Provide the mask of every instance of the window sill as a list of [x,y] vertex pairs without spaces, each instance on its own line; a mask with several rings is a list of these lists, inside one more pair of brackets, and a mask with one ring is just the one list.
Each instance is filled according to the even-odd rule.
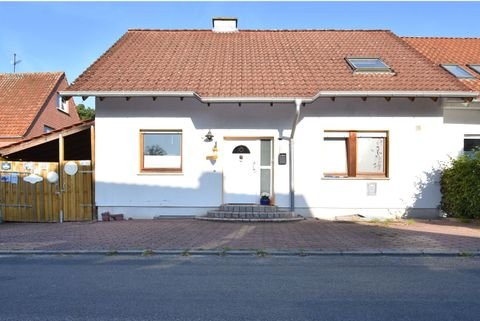
[[141,172],[137,173],[137,176],[166,176],[164,175],[173,176],[182,176],[185,174],[182,172],[158,172],[152,171],[154,172]]
[[320,179],[325,180],[390,180],[390,178],[388,177],[343,177],[339,176],[337,177],[332,176],[330,177],[323,177]]

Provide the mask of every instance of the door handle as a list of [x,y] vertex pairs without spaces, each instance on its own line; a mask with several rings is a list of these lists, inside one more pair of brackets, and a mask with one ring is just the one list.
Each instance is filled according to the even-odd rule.
[[256,161],[253,161],[253,169],[252,167],[253,172],[256,172]]

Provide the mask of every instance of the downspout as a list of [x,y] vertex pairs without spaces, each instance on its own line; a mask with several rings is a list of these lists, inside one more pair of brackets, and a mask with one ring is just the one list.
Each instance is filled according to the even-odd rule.
[[295,210],[295,195],[294,172],[294,137],[296,129],[300,116],[300,110],[302,103],[302,99],[295,99],[296,110],[295,111],[295,116],[293,122],[290,136],[288,140],[289,142],[289,169],[290,201],[290,211],[293,213]]

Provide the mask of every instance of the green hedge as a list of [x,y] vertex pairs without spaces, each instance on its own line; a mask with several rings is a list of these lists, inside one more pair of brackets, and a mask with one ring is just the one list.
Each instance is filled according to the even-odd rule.
[[480,218],[480,152],[477,152],[471,156],[462,155],[457,159],[452,159],[450,164],[443,170],[441,180],[441,189],[442,195],[441,208],[448,216],[466,218]]

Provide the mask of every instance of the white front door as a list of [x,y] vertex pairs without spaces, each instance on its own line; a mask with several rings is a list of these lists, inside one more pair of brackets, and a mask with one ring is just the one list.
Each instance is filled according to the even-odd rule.
[[243,203],[258,204],[260,197],[260,140],[256,139],[248,140],[244,139],[242,140],[226,140],[224,150],[224,167],[223,171],[224,183],[224,203]]

